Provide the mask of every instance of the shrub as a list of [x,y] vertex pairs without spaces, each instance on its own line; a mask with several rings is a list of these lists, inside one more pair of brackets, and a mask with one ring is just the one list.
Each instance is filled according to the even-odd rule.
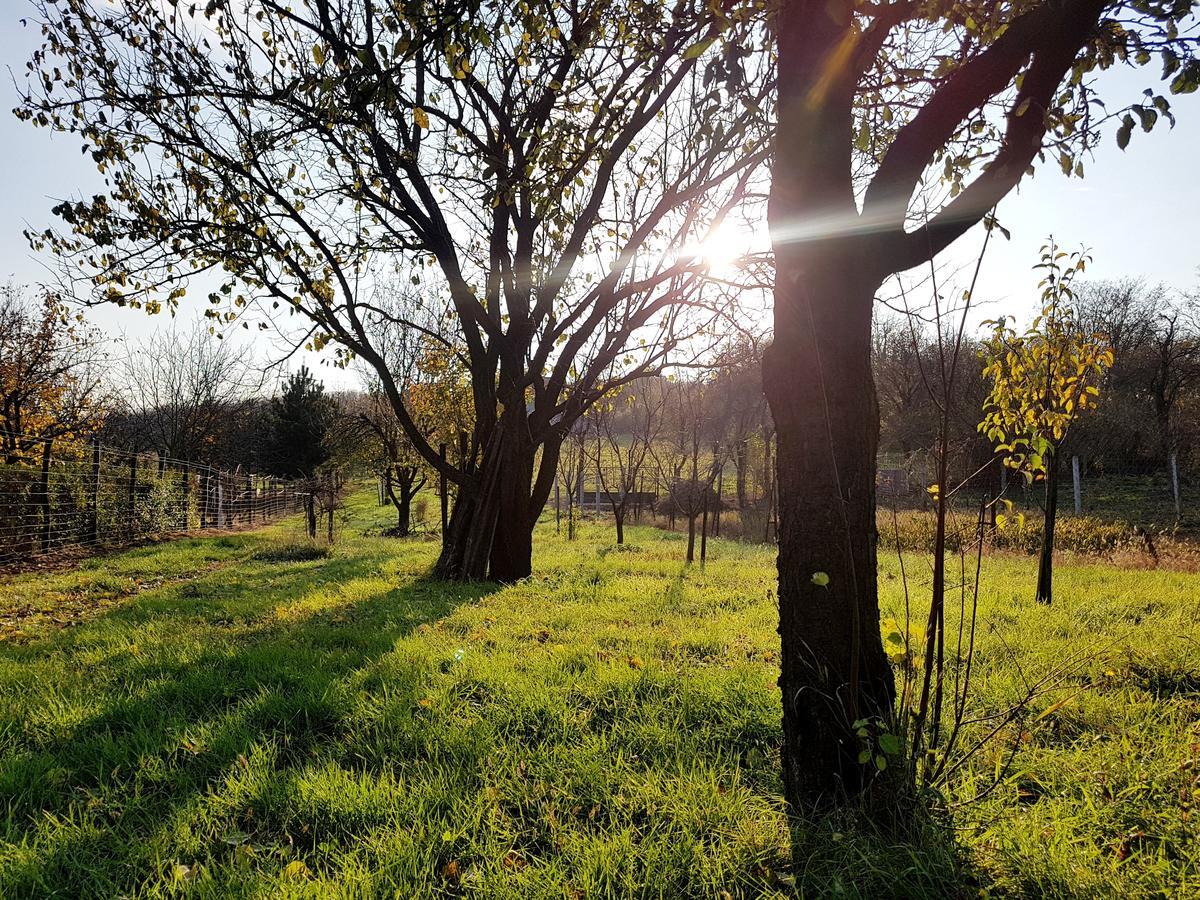
[[[1090,516],[1066,517],[1058,518],[1055,531],[1055,550],[1088,554],[1101,554],[1139,546],[1142,540],[1131,524],[1109,521]],[[901,550],[915,552],[932,552],[935,538],[935,524],[932,514],[906,511],[893,515],[892,511],[880,510],[878,516],[879,541],[881,549],[895,549],[898,537]],[[1011,522],[1004,528],[987,528],[985,539],[989,547],[1034,554],[1041,547],[1043,520],[1036,516],[1027,516],[1023,522]],[[970,546],[975,541],[975,520],[970,516],[947,522],[946,544],[949,551],[958,552],[965,546]]]

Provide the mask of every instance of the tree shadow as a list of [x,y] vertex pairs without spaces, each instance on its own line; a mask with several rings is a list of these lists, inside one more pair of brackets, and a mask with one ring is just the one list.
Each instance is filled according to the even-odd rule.
[[0,646],[0,672],[8,692],[26,697],[0,707],[0,795],[5,807],[0,841],[21,849],[0,862],[0,896],[111,896],[136,892],[140,883],[165,876],[153,843],[220,785],[248,767],[247,757],[269,749],[276,769],[296,768],[327,748],[331,754],[349,727],[343,687],[411,631],[495,590],[495,584],[449,584],[418,575],[392,588],[383,585],[378,554],[291,565],[258,565],[250,572],[227,569],[142,595],[83,624],[20,646]]
[[884,820],[891,816],[863,808],[851,808],[835,812],[814,813],[792,820],[791,829],[795,890],[801,896],[838,896],[856,898],[895,897],[932,898],[980,897],[988,880],[975,866],[969,849],[961,842],[951,822],[920,812],[910,817],[902,830],[889,826]]

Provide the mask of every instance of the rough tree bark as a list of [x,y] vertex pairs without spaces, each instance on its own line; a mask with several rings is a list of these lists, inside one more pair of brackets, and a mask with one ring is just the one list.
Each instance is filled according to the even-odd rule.
[[484,447],[481,460],[470,481],[460,486],[435,571],[439,577],[464,581],[488,579],[506,583],[528,577],[532,570],[532,535],[534,526],[553,486],[553,473],[557,462],[560,442],[555,435],[542,443],[540,462],[523,409],[519,407],[502,415]]
[[890,716],[895,680],[881,642],[876,584],[875,466],[878,426],[870,363],[869,334],[874,285],[865,279],[851,280],[853,248],[845,248],[852,255],[790,251],[779,260],[775,340],[764,361],[764,383],[776,425],[780,625],[782,664],[780,683],[784,707],[784,776],[788,797],[823,802],[860,791],[864,777],[852,724],[862,718]]
[[[839,0],[787,0],[777,12],[778,119],[769,214],[776,266],[774,343],[764,357],[764,388],[775,421],[778,506],[780,635],[784,739],[782,754],[787,801],[795,812],[860,791],[870,775],[858,762],[852,723],[868,717],[891,718],[895,681],[881,643],[876,579],[875,476],[878,417],[870,364],[871,314],[875,292],[890,275],[925,263],[974,225],[1017,184],[1043,144],[1047,110],[1078,53],[1093,34],[1105,0],[1046,0],[1015,16],[1001,36],[962,64],[895,134],[864,193],[855,186],[854,111],[859,84],[893,30],[920,7],[895,3],[864,13],[859,5]],[[906,211],[923,172],[975,111],[1009,89],[1021,72],[997,154],[918,232],[905,231]]]

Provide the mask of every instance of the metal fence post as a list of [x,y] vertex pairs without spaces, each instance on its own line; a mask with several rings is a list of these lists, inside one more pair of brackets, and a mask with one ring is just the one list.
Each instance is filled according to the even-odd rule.
[[1181,493],[1180,488],[1176,453],[1172,452],[1169,458],[1171,480],[1172,484],[1173,498],[1176,511],[1176,516],[1177,520],[1181,518],[1182,514],[1181,503]]
[[100,539],[100,438],[92,438],[92,494],[90,502],[91,506],[91,521],[92,543],[97,543]]
[[48,439],[44,442],[42,458],[40,487],[42,519],[41,552],[46,553],[49,549],[52,523],[49,483],[49,476],[52,448],[52,440]]

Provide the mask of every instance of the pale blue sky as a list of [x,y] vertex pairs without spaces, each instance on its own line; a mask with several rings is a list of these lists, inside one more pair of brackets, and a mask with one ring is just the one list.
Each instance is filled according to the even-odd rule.
[[[1137,130],[1127,151],[1120,151],[1110,134],[1086,165],[1087,179],[1067,179],[1053,161],[1000,205],[1000,219],[1013,233],[1012,241],[994,240],[984,264],[976,294],[989,317],[999,313],[1023,315],[1031,308],[1037,278],[1029,271],[1045,238],[1051,233],[1068,248],[1085,245],[1093,251],[1093,277],[1140,276],[1182,290],[1200,287],[1200,239],[1200,174],[1196,166],[1200,144],[1200,95],[1171,98],[1179,123],[1172,131],[1163,126],[1146,135]],[[37,34],[17,22],[28,10],[24,0],[0,0],[0,136],[0,281],[34,283],[46,277],[45,261],[33,256],[20,233],[27,223],[38,229],[50,223],[49,210],[57,199],[90,193],[99,186],[99,176],[81,153],[79,140],[19,123],[9,112],[17,102],[12,78],[23,80],[25,62],[37,42]],[[1158,71],[1155,64],[1143,70],[1106,75],[1102,88],[1111,109],[1137,98]],[[94,311],[90,317],[107,331],[139,334],[151,327],[143,313],[112,308]],[[951,265],[973,259],[980,238],[978,232],[968,235],[945,255]],[[353,376],[324,369],[322,373],[331,384],[346,384]],[[242,340],[267,340],[260,334]],[[194,303],[187,315],[199,313]]]

